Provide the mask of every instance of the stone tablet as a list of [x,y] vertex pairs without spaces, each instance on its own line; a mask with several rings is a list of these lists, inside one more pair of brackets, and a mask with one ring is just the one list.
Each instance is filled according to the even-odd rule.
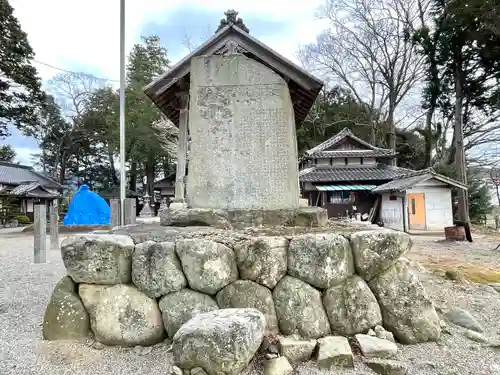
[[216,56],[194,57],[191,62],[189,124],[189,130],[191,138],[187,184],[187,203],[191,208],[271,210],[280,209],[295,209],[299,207],[299,193],[296,134],[293,107],[288,87],[285,81],[271,69],[242,55]]

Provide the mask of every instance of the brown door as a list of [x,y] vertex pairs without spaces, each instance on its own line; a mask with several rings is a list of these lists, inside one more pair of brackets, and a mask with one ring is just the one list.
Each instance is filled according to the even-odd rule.
[[408,209],[409,225],[409,229],[421,230],[425,230],[426,226],[425,203],[425,197],[424,193],[418,193],[416,194],[408,194]]

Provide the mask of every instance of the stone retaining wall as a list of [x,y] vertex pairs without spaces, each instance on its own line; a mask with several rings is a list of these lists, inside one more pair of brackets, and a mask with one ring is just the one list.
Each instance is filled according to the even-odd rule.
[[310,233],[287,238],[272,236],[229,238],[219,242],[206,238],[178,238],[163,242],[148,241],[136,244],[128,235],[108,234],[93,234],[68,237],[62,244],[61,251],[67,274],[56,287],[45,313],[43,332],[45,339],[76,339],[94,335],[96,340],[105,344],[126,346],[151,345],[174,336],[185,323],[198,314],[229,308],[255,308],[265,316],[265,334],[298,335],[305,339],[316,339],[331,335],[351,337],[382,324],[400,343],[409,344],[438,340],[440,333],[440,322],[432,303],[403,255],[412,247],[411,238],[405,234],[391,231],[362,231],[347,236],[331,233]]

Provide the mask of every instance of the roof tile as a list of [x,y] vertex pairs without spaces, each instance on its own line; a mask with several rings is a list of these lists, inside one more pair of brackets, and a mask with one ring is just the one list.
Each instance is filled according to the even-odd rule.
[[25,184],[31,182],[37,182],[41,185],[47,187],[52,187],[57,188],[62,187],[57,182],[33,170],[33,168],[28,166],[14,164],[10,163],[0,162],[0,184],[13,185],[18,185]]
[[410,172],[407,169],[380,164],[376,166],[372,167],[317,167],[313,169],[308,173],[300,176],[300,182],[334,182],[357,181],[387,181],[392,180],[405,173]]

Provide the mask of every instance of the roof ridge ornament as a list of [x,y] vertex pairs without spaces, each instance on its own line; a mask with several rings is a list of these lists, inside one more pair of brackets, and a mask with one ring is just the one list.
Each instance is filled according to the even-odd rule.
[[241,29],[242,30],[247,33],[249,33],[249,29],[248,28],[244,23],[242,19],[243,18],[237,18],[238,12],[233,9],[229,9],[223,14],[227,17],[222,19],[221,19],[220,23],[215,33],[218,33],[220,30],[229,25],[234,25]]

